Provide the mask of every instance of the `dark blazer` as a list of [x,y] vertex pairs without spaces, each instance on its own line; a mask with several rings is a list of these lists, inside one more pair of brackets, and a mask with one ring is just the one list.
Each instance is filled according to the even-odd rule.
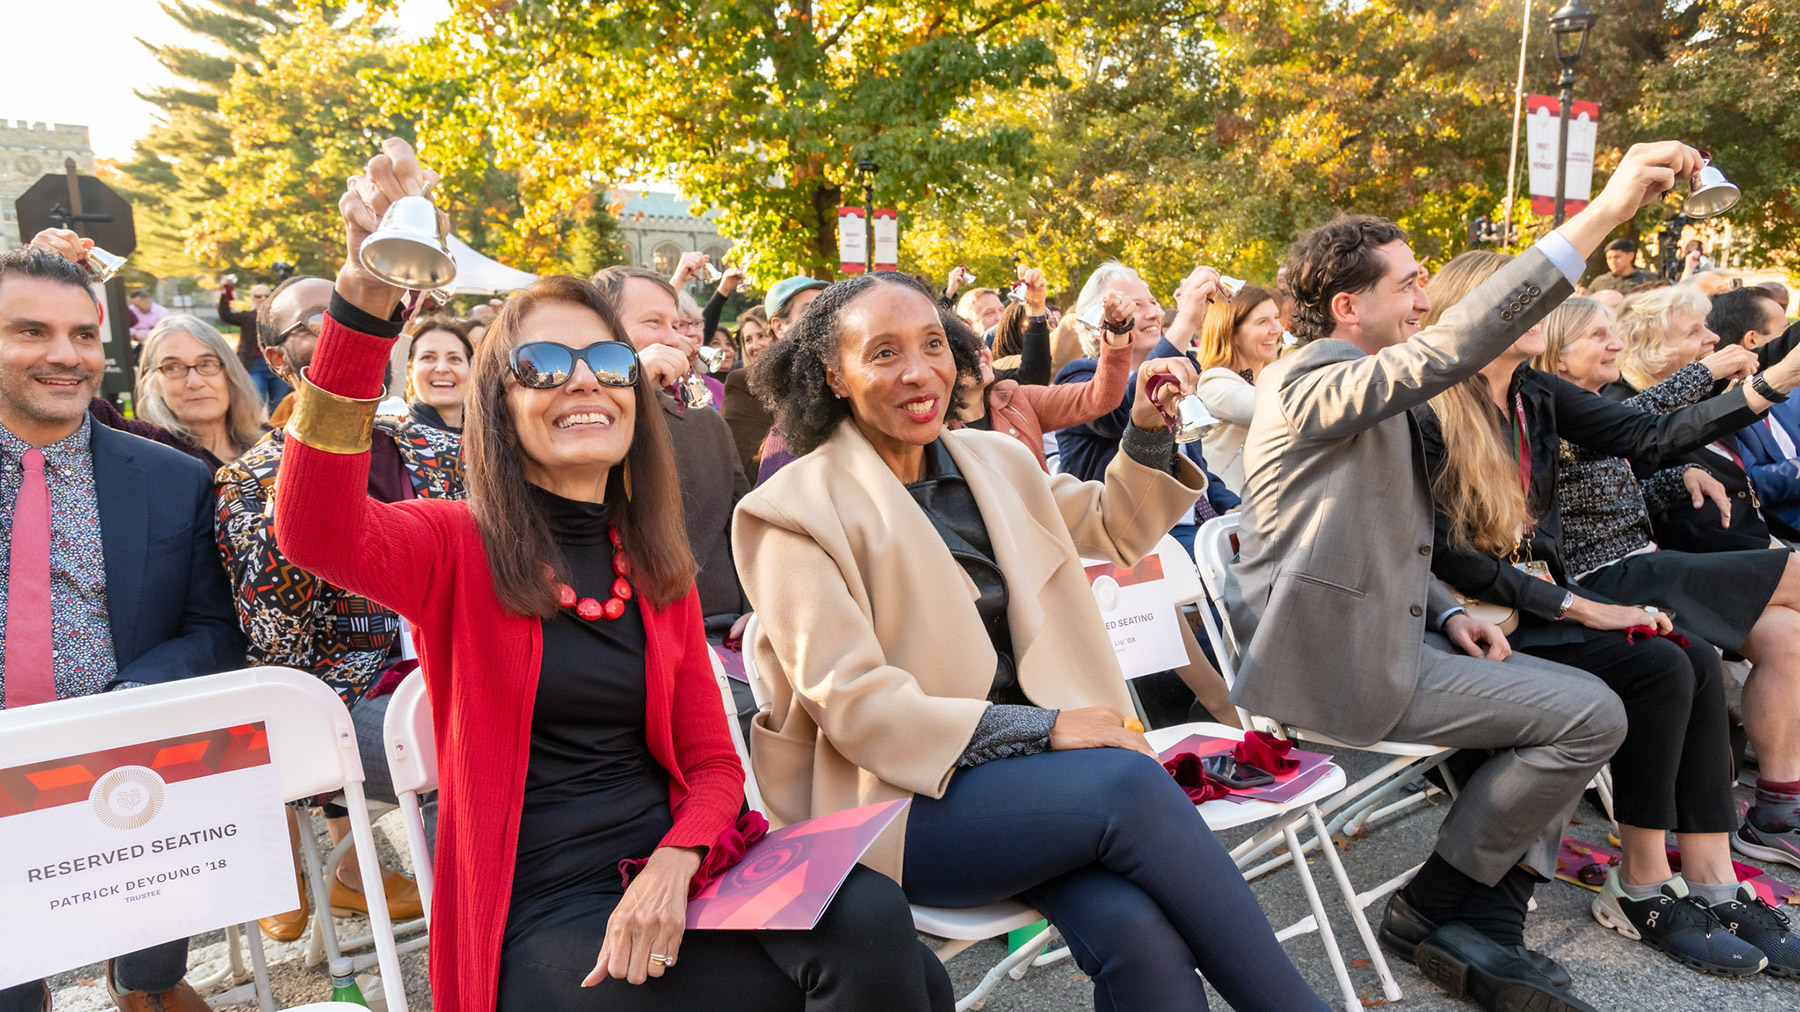
[[[1608,599],[1575,585],[1566,572],[1558,496],[1559,442],[1564,439],[1588,449],[1628,458],[1641,467],[1656,467],[1755,419],[1740,390],[1667,414],[1655,414],[1593,394],[1558,377],[1521,365],[1514,374],[1508,396],[1522,399],[1531,460],[1529,507],[1535,520],[1529,541],[1529,558],[1547,563],[1556,585],[1527,576],[1505,560],[1468,547],[1450,545],[1447,515],[1435,509],[1432,574],[1470,598],[1520,609],[1522,619],[1515,645],[1579,642],[1586,635],[1579,626],[1553,621],[1567,590],[1602,602]],[[1434,486],[1443,471],[1446,451],[1440,424],[1429,403],[1411,409],[1418,424],[1428,474]]]
[[762,402],[748,389],[748,368],[735,370],[726,377],[720,412],[730,431],[745,476],[755,476],[758,472],[764,441],[773,426],[774,416]]
[[[1709,497],[1697,508],[1684,498],[1651,516],[1652,536],[1660,548],[1697,553],[1767,549],[1773,536],[1752,486],[1752,479],[1742,468],[1703,445],[1679,455],[1647,465],[1634,460],[1634,468],[1642,479],[1660,469],[1698,467],[1723,485],[1732,503],[1729,526],[1723,523],[1717,506]],[[1627,381],[1621,378],[1601,388],[1600,395],[1621,403],[1640,392]],[[1728,382],[1715,383],[1709,401],[1729,389]]]
[[113,682],[159,683],[241,667],[246,645],[230,601],[225,572],[216,547],[211,473],[192,456],[95,422],[91,428],[91,447],[107,583],[107,607],[118,672]]
[[[1764,424],[1759,422],[1745,427],[1737,434],[1736,444],[1751,479],[1760,498],[1760,508],[1771,530],[1778,536],[1792,540],[1800,538],[1800,461],[1788,457]],[[1766,415],[1800,443],[1800,402],[1790,401],[1775,405]]]
[[[1125,428],[1129,424],[1137,386],[1136,374],[1134,370],[1128,379],[1124,398],[1116,409],[1088,423],[1058,430],[1056,436],[1060,458],[1059,470],[1089,481],[1101,481],[1118,450]],[[1207,477],[1206,499],[1216,513],[1223,514],[1241,504],[1240,498],[1206,465],[1200,440],[1177,446]],[[1098,369],[1098,359],[1083,357],[1067,363],[1055,378],[1054,385],[1078,382],[1091,382]],[[1174,357],[1180,354],[1165,338],[1153,350],[1148,359]]]

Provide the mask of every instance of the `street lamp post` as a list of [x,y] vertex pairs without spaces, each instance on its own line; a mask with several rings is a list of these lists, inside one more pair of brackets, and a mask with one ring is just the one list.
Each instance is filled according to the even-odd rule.
[[857,167],[862,174],[865,200],[865,216],[864,220],[866,240],[865,239],[866,270],[873,271],[875,262],[873,252],[874,242],[874,235],[872,211],[872,179],[878,167],[872,159],[866,157],[858,161]]
[[1568,131],[1575,79],[1575,67],[1583,54],[1590,32],[1598,16],[1579,0],[1571,0],[1551,16],[1550,26],[1557,58],[1561,66],[1560,78],[1559,153],[1556,184],[1554,224],[1559,226],[1565,219],[1565,196],[1568,159]]

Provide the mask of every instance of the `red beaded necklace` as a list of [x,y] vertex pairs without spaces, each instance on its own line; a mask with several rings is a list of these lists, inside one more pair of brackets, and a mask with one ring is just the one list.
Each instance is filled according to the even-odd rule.
[[630,559],[623,551],[621,539],[617,529],[609,525],[608,532],[614,551],[612,567],[616,575],[609,599],[602,603],[591,597],[579,598],[573,587],[563,582],[557,582],[558,603],[561,608],[572,608],[579,617],[590,622],[599,620],[614,621],[623,615],[626,602],[633,597],[633,588],[628,578],[632,570]]

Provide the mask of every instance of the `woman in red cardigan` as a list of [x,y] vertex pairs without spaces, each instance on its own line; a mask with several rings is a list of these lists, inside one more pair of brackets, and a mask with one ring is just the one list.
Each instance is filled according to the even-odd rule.
[[[673,456],[653,393],[679,365],[636,357],[609,305],[588,282],[552,277],[513,297],[495,320],[472,363],[465,433],[468,501],[375,502],[366,495],[369,431],[397,323],[391,316],[403,293],[367,274],[354,252],[348,256],[310,368],[302,379],[276,493],[277,537],[290,560],[323,578],[395,609],[416,627],[439,741],[440,816],[430,957],[434,1005],[441,1011],[647,1009],[948,1010],[952,1000],[944,969],[917,940],[901,890],[884,876],[858,868],[812,932],[683,931],[688,895],[742,853],[743,772],[730,740],[702,629]],[[350,251],[356,251],[392,200],[430,185],[406,143],[391,138],[340,200]]]

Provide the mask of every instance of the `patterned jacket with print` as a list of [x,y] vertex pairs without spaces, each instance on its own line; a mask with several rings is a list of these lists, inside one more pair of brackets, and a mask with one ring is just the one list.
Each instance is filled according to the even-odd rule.
[[[362,698],[386,668],[401,627],[397,614],[318,578],[290,563],[276,544],[273,519],[275,489],[286,432],[277,428],[216,475],[216,535],[231,585],[238,616],[250,643],[248,654],[251,663],[294,667],[314,673],[350,705]],[[378,427],[375,438],[392,437],[418,497],[460,499],[465,495],[460,436],[406,421]]]

